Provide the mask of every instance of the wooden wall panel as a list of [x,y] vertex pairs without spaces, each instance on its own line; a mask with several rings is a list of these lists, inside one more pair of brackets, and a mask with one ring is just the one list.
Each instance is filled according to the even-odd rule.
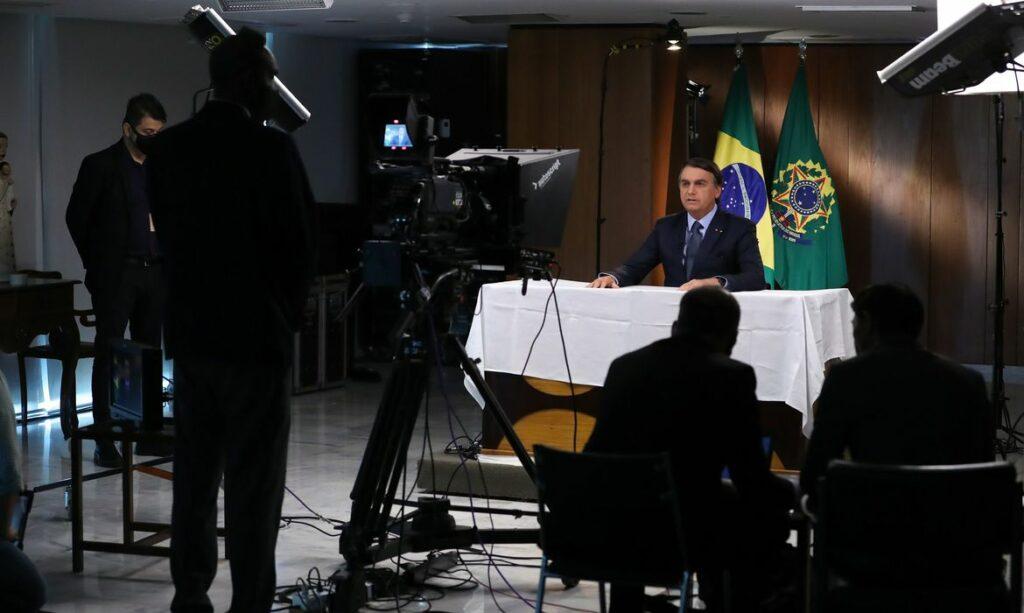
[[[894,281],[909,284],[925,301],[927,317],[925,340],[929,347],[964,363],[991,361],[992,318],[988,306],[993,299],[995,180],[992,98],[960,97],[904,98],[879,84],[875,72],[906,51],[906,47],[887,45],[813,45],[806,62],[810,98],[820,142],[838,191],[851,291],[856,292],[871,283]],[[669,140],[675,162],[664,162],[665,144],[661,139],[667,108],[675,109],[674,128],[681,127],[682,99],[664,100],[682,89],[665,83],[672,76],[711,85],[709,102],[698,109],[696,154],[712,156],[735,60],[732,45],[689,47],[684,68],[666,69],[663,59],[652,51],[629,52],[614,58],[610,69],[605,195],[604,266],[614,266],[640,243],[656,216],[676,210],[671,187],[658,183],[668,167],[672,173],[685,152],[680,147],[681,133]],[[589,279],[594,267],[594,203],[596,196],[597,105],[600,85],[600,64],[609,43],[648,30],[624,28],[512,29],[509,53],[509,145],[581,147],[580,169],[561,255],[567,278]],[[796,45],[746,45],[745,56],[766,176],[771,181],[783,118],[798,60]],[[1018,174],[1018,109],[1013,96],[1007,96],[1005,190],[1007,253],[1006,359],[1011,364],[1024,364],[1024,330],[1018,303],[1024,283],[1024,218],[1020,215],[1021,178]]]
[[[880,85],[874,73],[907,50],[904,46],[816,45],[809,48],[806,65],[810,98],[820,143],[838,190],[851,290],[856,291],[871,283],[893,281],[905,283],[915,290],[926,304],[926,343],[935,350],[962,362],[979,363],[991,360],[992,316],[987,306],[993,301],[995,184],[993,123],[990,97],[938,97],[907,99]],[[798,60],[795,45],[746,45],[745,54],[766,174],[773,173],[779,133]],[[1024,364],[1024,336],[1018,302],[1024,282],[1024,219],[1020,216],[1021,177],[1017,176],[1018,155],[1017,106],[1012,96],[1007,96],[1005,189],[1007,272],[1006,358],[1010,364]],[[701,151],[712,150],[730,73],[723,65],[733,46],[691,46],[687,61],[691,79],[716,85],[700,123]]]
[[[602,62],[612,44],[630,38],[653,38],[661,30],[647,27],[611,27],[523,28],[510,30],[508,60],[509,96],[508,119],[509,147],[550,147],[579,148],[581,152],[575,187],[559,257],[565,279],[591,279],[595,273],[598,125]],[[656,123],[655,77],[666,78],[654,59],[661,49],[628,50],[611,58],[608,75],[609,86],[606,111],[603,210],[606,221],[602,234],[602,269],[617,265],[640,244],[652,227],[652,204],[657,182],[652,178],[653,154],[672,150],[654,147],[652,126]],[[670,66],[681,72],[682,64],[677,61]]]
[[[886,282],[901,282],[913,289],[927,305],[929,296],[931,199],[932,102],[929,98],[907,99],[873,81],[870,63],[864,71],[868,74],[864,96],[871,100],[872,107],[860,128],[871,132],[871,147],[862,153],[868,153],[869,159],[857,165],[871,171],[852,180],[849,187],[854,193],[845,199],[853,205],[843,219],[852,221],[858,215],[868,216],[870,223],[859,228],[866,231],[872,248],[855,259],[847,250],[848,269],[859,283],[850,285],[855,292],[871,283]],[[844,240],[847,245],[859,243],[865,235],[850,233],[859,226],[855,223],[844,227]],[[875,66],[885,66],[889,58],[876,57]]]
[[929,312],[928,339],[931,346],[964,360],[974,362],[982,362],[986,326],[988,199],[990,193],[987,118],[989,107],[985,99],[971,96],[935,98],[932,118],[931,225]]

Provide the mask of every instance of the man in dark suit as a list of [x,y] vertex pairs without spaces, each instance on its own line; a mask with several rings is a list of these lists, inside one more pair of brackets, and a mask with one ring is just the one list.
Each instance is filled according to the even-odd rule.
[[828,462],[849,453],[852,460],[872,463],[921,465],[970,463],[990,461],[994,458],[992,416],[982,375],[924,349],[917,341],[923,324],[924,312],[921,302],[907,287],[894,285],[876,285],[863,290],[854,301],[854,337],[857,357],[833,366],[827,375],[818,399],[813,429],[801,478],[802,491],[814,500],[818,478],[824,475]]
[[[752,367],[728,358],[736,341],[740,314],[739,305],[732,296],[718,288],[708,287],[686,293],[671,337],[615,359],[611,365],[602,392],[601,410],[585,451],[624,453],[669,452],[682,506],[683,528],[689,556],[703,572],[701,585],[707,587],[724,567],[733,572],[734,611],[750,611],[767,592],[765,565],[771,564],[788,536],[786,514],[796,501],[792,486],[771,474],[762,443],[755,392],[756,380]],[[641,610],[642,589],[612,586],[612,611],[618,613]],[[721,595],[702,590],[713,609],[721,606]],[[733,488],[723,487],[722,472],[728,466]]]
[[589,287],[616,288],[637,284],[660,263],[665,269],[665,285],[687,290],[708,286],[722,287],[730,291],[749,291],[765,289],[764,270],[753,223],[718,208],[717,203],[722,193],[723,175],[715,163],[707,159],[694,157],[686,161],[679,174],[679,192],[684,211],[661,218],[640,248],[622,266],[600,275]]
[[222,477],[225,495],[225,522],[233,590],[231,612],[269,611],[275,590],[275,549],[283,498],[290,417],[289,400],[293,334],[298,328],[315,267],[312,234],[313,197],[299,152],[289,134],[262,125],[274,100],[273,79],[278,70],[261,34],[245,28],[213,50],[209,65],[214,97],[195,117],[162,133],[149,147],[156,222],[169,280],[165,332],[168,354],[175,359],[175,471],[173,488],[171,572],[175,588],[172,611],[213,611],[207,592],[217,572],[217,496]]
[[[153,95],[144,93],[129,99],[122,126],[122,138],[115,144],[83,159],[66,212],[66,222],[85,269],[85,284],[91,295],[96,318],[96,358],[93,365],[92,386],[94,424],[110,421],[110,397],[111,341],[122,338],[128,325],[133,340],[157,347],[161,345],[160,325],[163,294],[161,275],[161,254],[156,241],[151,214],[152,204],[148,185],[146,157],[138,143],[159,133],[166,123],[166,114],[161,104]],[[98,442],[94,454],[95,464],[105,467],[119,467],[122,460],[112,442]]]

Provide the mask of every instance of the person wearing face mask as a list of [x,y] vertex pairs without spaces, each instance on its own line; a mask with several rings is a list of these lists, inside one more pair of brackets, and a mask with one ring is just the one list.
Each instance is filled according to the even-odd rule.
[[[148,185],[147,159],[139,144],[161,132],[168,118],[163,107],[153,94],[143,93],[129,99],[121,127],[121,138],[114,145],[88,156],[83,160],[66,212],[66,222],[85,269],[85,285],[91,295],[96,318],[96,357],[93,368],[92,384],[94,424],[110,421],[110,380],[111,342],[122,338],[129,324],[132,340],[159,347],[161,343],[160,323],[164,294],[161,276],[161,252],[157,243],[152,214],[152,200]],[[100,467],[119,467],[122,458],[112,442],[97,442],[93,461]],[[143,453],[160,453],[164,450],[139,450]]]
[[216,575],[218,550],[216,533],[218,488],[223,479],[226,538],[232,584],[231,612],[269,611],[276,587],[275,552],[284,488],[290,418],[290,372],[292,346],[315,269],[311,222],[314,202],[303,163],[290,135],[263,125],[271,108],[276,63],[260,33],[244,28],[212,50],[209,65],[213,98],[192,118],[163,132],[147,146],[157,232],[164,252],[168,294],[164,330],[168,355],[174,359],[175,405],[175,454],[171,539],[171,571],[175,589],[171,611],[213,611],[207,592]]

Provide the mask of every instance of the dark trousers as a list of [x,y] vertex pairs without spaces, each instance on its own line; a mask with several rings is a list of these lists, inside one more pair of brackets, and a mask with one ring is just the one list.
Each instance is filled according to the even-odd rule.
[[271,608],[276,585],[275,552],[283,497],[290,418],[289,407],[289,368],[282,366],[239,364],[214,359],[177,357],[174,366],[175,408],[175,448],[171,542],[171,569],[175,590],[171,611],[213,611],[207,592],[215,576],[218,552],[216,535],[218,490],[223,475],[224,482],[226,541],[233,588],[231,611],[235,613],[265,612]]
[[164,293],[159,264],[146,266],[136,261],[126,261],[118,287],[97,289],[92,297],[96,320],[96,333],[95,338],[96,356],[93,366],[92,381],[93,413],[94,423],[102,423],[110,420],[111,341],[124,338],[125,330],[130,326],[130,336],[132,340],[157,347],[161,347],[161,322]]
[[45,583],[33,564],[26,555],[12,543],[0,537],[0,606],[0,611],[17,613],[38,611],[45,604],[46,594]]

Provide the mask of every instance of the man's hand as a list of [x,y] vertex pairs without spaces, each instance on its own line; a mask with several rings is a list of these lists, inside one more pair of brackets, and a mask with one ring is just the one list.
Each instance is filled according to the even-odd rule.
[[682,291],[686,291],[696,289],[702,287],[721,287],[721,284],[716,277],[705,279],[698,279],[690,280],[677,288]]
[[587,287],[594,288],[608,288],[617,289],[620,287],[615,278],[609,275],[598,277],[598,278],[591,282]]

